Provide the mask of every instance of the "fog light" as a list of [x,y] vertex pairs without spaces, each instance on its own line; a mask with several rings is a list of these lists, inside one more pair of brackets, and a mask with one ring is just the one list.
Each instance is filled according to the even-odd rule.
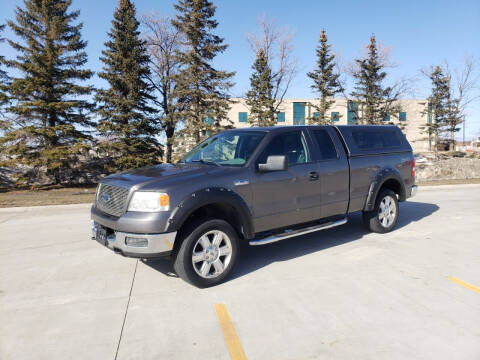
[[94,220],[91,220],[91,227],[92,237],[95,238],[96,236],[97,230],[97,226]]
[[148,247],[148,239],[144,238],[128,237],[125,238],[125,243],[127,246],[136,247]]

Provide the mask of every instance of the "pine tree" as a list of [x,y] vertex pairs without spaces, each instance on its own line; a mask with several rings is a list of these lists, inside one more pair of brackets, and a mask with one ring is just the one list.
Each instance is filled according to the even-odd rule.
[[185,121],[186,133],[198,143],[204,132],[216,132],[222,128],[221,121],[228,120],[227,115],[230,104],[228,89],[233,85],[230,80],[235,73],[215,69],[212,64],[215,57],[220,53],[224,52],[228,45],[224,44],[224,39],[213,33],[218,24],[214,17],[216,8],[210,0],[180,0],[174,6],[177,12],[176,19],[172,20],[172,24],[184,35],[183,49],[176,52],[182,68],[177,78],[177,88],[174,94],[179,98],[178,105],[182,110],[180,114]]
[[328,124],[332,123],[332,119],[328,115],[328,111],[335,102],[334,97],[337,94],[342,92],[343,90],[339,80],[340,74],[334,72],[335,62],[335,55],[330,53],[331,46],[327,41],[326,31],[322,29],[320,37],[319,44],[316,49],[317,61],[317,65],[315,69],[307,74],[313,81],[312,89],[319,94],[319,106],[314,107],[318,111],[319,115],[311,119],[311,122],[319,124]]
[[15,60],[8,60],[9,66],[15,68],[20,75],[12,78],[8,88],[8,93],[14,100],[7,110],[15,119],[15,126],[9,128],[0,140],[0,150],[9,160],[2,162],[6,166],[27,165],[31,170],[22,181],[31,182],[35,176],[44,172],[55,184],[74,179],[75,172],[79,171],[78,156],[87,146],[86,141],[90,138],[84,129],[93,125],[88,116],[91,106],[85,98],[92,90],[92,86],[80,86],[81,81],[89,79],[92,75],[91,71],[83,68],[88,59],[84,49],[87,43],[82,41],[80,33],[83,24],[73,24],[79,15],[79,11],[68,11],[72,0],[24,0],[24,8],[16,7],[16,22],[8,20],[8,25],[23,42],[7,41],[19,54]]
[[432,85],[431,95],[427,98],[428,104],[428,108],[421,114],[428,116],[426,124],[421,126],[421,129],[425,131],[428,134],[429,138],[433,136],[434,142],[434,149],[435,157],[438,158],[438,145],[442,134],[449,125],[449,120],[452,116],[452,105],[450,83],[450,77],[445,75],[440,65],[432,69],[429,75]]
[[145,42],[140,39],[139,23],[136,19],[136,11],[134,5],[128,0],[119,0],[119,6],[115,11],[111,30],[108,34],[109,40],[105,43],[106,49],[102,51],[101,60],[104,64],[103,71],[98,74],[109,83],[108,89],[98,89],[96,96],[100,118],[97,128],[99,134],[105,137],[105,141],[99,144],[99,148],[109,156],[109,160],[105,165],[108,172],[148,165],[158,162],[162,152],[155,137],[158,132],[157,122],[152,119],[154,109],[149,105],[152,98],[152,88],[146,79],[150,74],[148,57]]
[[356,59],[355,61],[359,69],[354,73],[355,83],[354,90],[351,95],[359,107],[360,111],[356,116],[362,124],[382,124],[388,116],[398,113],[400,109],[397,102],[398,96],[391,87],[384,87],[383,83],[387,75],[384,70],[385,66],[380,56],[374,35],[372,35],[367,49],[368,53],[366,58]]
[[246,95],[246,104],[250,107],[250,112],[248,120],[249,123],[255,126],[274,126],[276,122],[275,113],[275,100],[272,94],[273,90],[272,81],[272,73],[263,50],[261,48],[257,54],[256,59],[252,67],[253,72],[250,78],[250,89]]

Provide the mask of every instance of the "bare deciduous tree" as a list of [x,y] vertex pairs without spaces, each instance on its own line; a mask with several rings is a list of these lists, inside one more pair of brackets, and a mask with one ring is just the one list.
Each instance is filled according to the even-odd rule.
[[455,69],[451,73],[450,67],[447,61],[445,61],[447,70],[452,80],[451,89],[454,100],[453,103],[455,107],[454,112],[455,110],[456,115],[449,127],[450,135],[450,142],[451,150],[455,150],[455,143],[454,134],[457,130],[459,125],[463,123],[464,130],[469,107],[472,103],[480,99],[480,73],[478,73],[479,61],[471,55],[466,55],[462,67],[459,69]]
[[[450,151],[455,150],[456,141],[455,140],[455,133],[459,131],[462,123],[465,130],[465,122],[468,114],[469,106],[474,102],[480,99],[480,87],[479,83],[480,79],[480,75],[478,72],[478,60],[472,56],[466,55],[462,65],[458,68],[452,69],[448,60],[445,60],[442,69],[445,77],[448,81],[448,100],[446,106],[446,113],[444,121],[440,126],[440,133],[445,135],[441,136],[448,142]],[[420,69],[421,74],[428,78],[433,70],[429,69]],[[437,122],[437,117],[434,113],[435,122]]]
[[246,35],[254,54],[258,54],[260,48],[266,56],[268,65],[271,70],[271,83],[273,88],[272,95],[275,100],[275,112],[277,112],[282,104],[284,98],[297,72],[297,60],[293,54],[293,44],[294,34],[287,28],[280,28],[276,26],[275,21],[264,16],[259,19],[260,32],[255,34],[251,33]]
[[142,15],[142,23],[145,29],[144,36],[147,44],[147,48],[150,58],[151,76],[148,78],[159,96],[154,101],[155,105],[161,110],[160,117],[160,123],[166,137],[166,149],[165,156],[166,162],[171,162],[173,150],[173,141],[177,125],[181,119],[179,115],[180,111],[176,100],[173,94],[176,85],[175,78],[179,71],[180,65],[176,56],[176,52],[181,46],[182,35],[176,28],[171,25],[171,20],[167,17],[161,16],[155,13]]

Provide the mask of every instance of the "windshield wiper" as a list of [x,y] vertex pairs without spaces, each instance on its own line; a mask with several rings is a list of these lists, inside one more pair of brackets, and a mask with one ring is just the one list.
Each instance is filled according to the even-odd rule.
[[214,161],[202,159],[198,159],[200,160],[191,160],[191,162],[201,162],[199,163],[210,165],[221,166],[220,164]]

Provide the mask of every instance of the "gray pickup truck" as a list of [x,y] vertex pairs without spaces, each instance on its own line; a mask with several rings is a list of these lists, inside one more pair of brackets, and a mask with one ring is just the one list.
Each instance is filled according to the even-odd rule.
[[112,175],[103,179],[98,187],[95,202],[91,210],[93,239],[117,253],[128,257],[147,258],[171,256],[174,262],[174,269],[181,278],[199,287],[206,287],[220,283],[231,273],[239,254],[241,242],[247,242],[251,245],[261,245],[345,224],[349,213],[362,211],[365,223],[372,232],[385,233],[393,230],[399,215],[398,203],[416,194],[415,163],[411,147],[401,130],[394,126],[283,126],[279,127],[238,129],[225,131],[208,138],[183,157],[177,164],[162,164]]

